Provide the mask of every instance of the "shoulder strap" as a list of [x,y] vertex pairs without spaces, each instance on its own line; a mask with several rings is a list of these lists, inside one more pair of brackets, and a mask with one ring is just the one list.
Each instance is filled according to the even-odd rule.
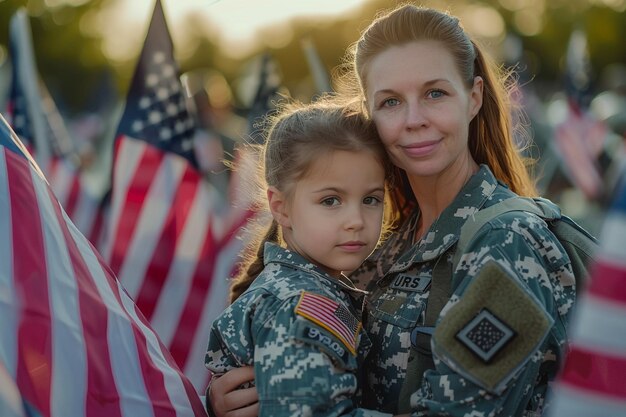
[[410,412],[410,407],[405,406],[410,404],[410,397],[415,390],[420,387],[424,373],[426,370],[435,368],[430,345],[432,335],[436,321],[443,307],[449,299],[451,294],[452,265],[445,261],[445,255],[438,259],[433,269],[433,274],[425,314],[424,326],[420,326],[413,329],[411,333],[411,342],[415,348],[410,350],[410,355],[408,361],[406,379],[400,393],[399,404],[403,406],[398,409],[399,412]]
[[552,220],[560,217],[560,212],[549,207],[544,203],[531,198],[521,197],[515,196],[497,203],[484,209],[480,210],[470,217],[464,224],[461,229],[452,264],[454,270],[458,264],[460,258],[467,248],[474,235],[487,223],[493,219],[505,213],[513,211],[523,211],[532,213],[546,220]]

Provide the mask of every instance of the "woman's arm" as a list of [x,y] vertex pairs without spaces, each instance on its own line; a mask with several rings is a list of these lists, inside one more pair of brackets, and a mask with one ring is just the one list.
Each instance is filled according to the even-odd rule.
[[229,371],[217,378],[213,378],[207,390],[207,398],[206,400],[207,408],[211,417],[257,417],[259,409],[257,387],[245,388],[238,388],[243,384],[254,381],[254,369],[251,365],[239,368],[236,368]]
[[419,416],[446,414],[452,416],[464,415],[471,410],[488,414],[496,412],[505,415],[524,415],[542,410],[550,381],[556,374],[558,362],[564,353],[567,334],[566,330],[574,295],[569,261],[557,241],[538,218],[522,219],[518,216],[492,222],[476,239],[461,259],[455,278],[461,278],[452,300],[443,310],[432,341],[436,370],[426,371],[422,388],[412,399],[412,405]]

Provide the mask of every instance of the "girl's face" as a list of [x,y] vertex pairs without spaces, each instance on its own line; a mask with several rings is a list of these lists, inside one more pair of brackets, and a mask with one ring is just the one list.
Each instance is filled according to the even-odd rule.
[[470,89],[462,79],[452,56],[442,44],[434,41],[416,41],[400,46],[393,46],[371,59],[365,81],[368,108],[384,144],[394,164],[405,170],[410,177],[438,177],[467,158],[471,158],[468,147],[468,133],[469,123],[478,112],[482,104],[482,79],[476,76]]
[[270,188],[268,195],[274,216],[282,227],[283,235],[289,249],[297,252],[333,276],[356,269],[374,249],[380,237],[383,215],[383,208],[385,177],[383,166],[372,151],[349,152],[345,151],[333,151],[314,161],[304,177],[295,183],[288,197]]

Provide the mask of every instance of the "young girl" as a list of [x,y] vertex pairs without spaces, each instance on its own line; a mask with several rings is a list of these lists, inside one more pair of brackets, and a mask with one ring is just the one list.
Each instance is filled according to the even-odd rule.
[[234,367],[254,365],[256,387],[259,395],[259,416],[305,415],[383,415],[374,411],[354,408],[359,396],[358,369],[371,344],[360,322],[362,311],[352,297],[361,293],[342,272],[355,270],[375,248],[380,238],[388,167],[386,154],[373,126],[359,113],[326,101],[307,105],[292,105],[277,116],[269,131],[263,150],[267,200],[273,220],[258,249],[257,255],[243,273],[235,279],[231,296],[232,304],[213,323],[205,364],[215,378]]

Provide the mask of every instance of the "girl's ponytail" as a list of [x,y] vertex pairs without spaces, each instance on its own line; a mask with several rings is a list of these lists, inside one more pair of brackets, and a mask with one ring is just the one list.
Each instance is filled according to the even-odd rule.
[[245,260],[240,271],[233,279],[230,290],[229,302],[232,303],[248,288],[264,268],[264,247],[266,242],[279,243],[279,229],[277,221],[273,219],[267,231],[257,246],[256,251],[252,256]]

